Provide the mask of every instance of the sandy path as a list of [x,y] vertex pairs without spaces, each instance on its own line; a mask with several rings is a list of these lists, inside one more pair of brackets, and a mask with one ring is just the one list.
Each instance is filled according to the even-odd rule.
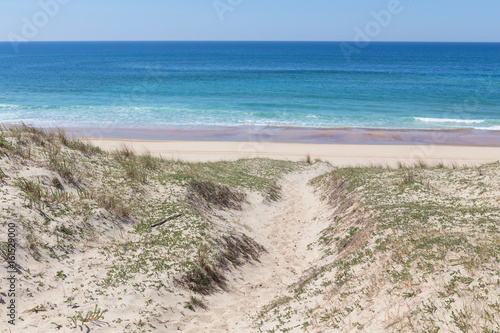
[[290,295],[287,288],[292,283],[297,281],[305,270],[321,257],[321,252],[317,249],[307,250],[307,245],[316,240],[319,232],[328,225],[320,216],[326,216],[327,209],[315,195],[312,188],[306,184],[309,180],[329,170],[327,166],[323,164],[303,172],[290,175],[282,181],[282,200],[271,205],[254,205],[253,209],[244,213],[240,222],[247,224],[252,230],[247,233],[266,248],[267,252],[261,256],[260,263],[248,264],[238,269],[228,282],[228,291],[217,293],[208,297],[209,310],[205,312],[201,311],[185,317],[182,323],[178,323],[180,330],[187,332],[250,332],[255,331],[252,317],[256,318],[263,307],[277,298]]

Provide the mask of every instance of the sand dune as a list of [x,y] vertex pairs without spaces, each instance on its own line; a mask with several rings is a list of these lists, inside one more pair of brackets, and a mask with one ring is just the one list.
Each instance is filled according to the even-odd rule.
[[[499,163],[457,168],[456,164],[476,164],[498,160],[498,148],[436,146],[426,159],[404,158],[420,146],[348,146],[268,144],[249,154],[237,147],[245,143],[147,142],[95,141],[109,153],[56,133],[25,127],[3,132],[0,141],[0,219],[4,228],[10,220],[15,222],[18,266],[16,293],[18,322],[15,328],[0,325],[2,332],[92,331],[101,332],[253,332],[264,331],[349,332],[472,331],[500,329],[500,309],[498,302],[500,169]],[[227,158],[266,156],[273,159],[252,159],[213,163],[188,163],[175,160],[177,153],[197,161]],[[398,168],[372,167],[340,168],[334,165],[366,165],[371,163],[394,164]],[[177,212],[182,216],[154,229],[151,225]],[[6,272],[2,271],[1,301],[10,302],[4,287]],[[2,233],[0,253],[6,259],[6,233]],[[130,146],[139,152],[148,150],[164,159],[134,153]],[[0,306],[0,315],[6,317],[5,306]],[[434,168],[424,162],[442,163]],[[316,157],[333,163],[314,161]]]

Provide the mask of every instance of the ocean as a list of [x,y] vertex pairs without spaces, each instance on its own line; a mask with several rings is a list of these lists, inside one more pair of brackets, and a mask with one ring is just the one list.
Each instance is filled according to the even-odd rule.
[[82,127],[102,126],[122,128],[160,128],[166,126],[275,126],[319,128],[452,129],[465,128],[500,131],[500,43],[372,43],[346,58],[341,42],[33,42],[20,45],[17,54],[9,43],[0,43],[0,123],[24,123],[41,126]]

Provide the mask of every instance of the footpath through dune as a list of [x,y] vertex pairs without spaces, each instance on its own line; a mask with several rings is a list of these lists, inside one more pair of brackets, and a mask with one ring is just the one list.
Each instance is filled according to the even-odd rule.
[[328,171],[330,167],[325,164],[320,164],[301,172],[289,175],[280,182],[282,189],[282,199],[269,205],[265,204],[252,205],[252,209],[242,212],[241,223],[249,227],[248,235],[266,248],[267,252],[262,254],[259,262],[250,263],[239,268],[228,277],[228,290],[211,295],[206,298],[209,307],[207,311],[198,311],[183,318],[182,322],[174,323],[181,330],[187,332],[255,332],[254,320],[265,305],[281,297],[289,296],[288,286],[298,280],[304,271],[311,267],[313,263],[321,258],[322,254],[318,248],[312,247],[308,250],[308,245],[318,239],[319,232],[327,227],[326,217],[328,208],[313,191],[312,187],[308,185],[309,180]]

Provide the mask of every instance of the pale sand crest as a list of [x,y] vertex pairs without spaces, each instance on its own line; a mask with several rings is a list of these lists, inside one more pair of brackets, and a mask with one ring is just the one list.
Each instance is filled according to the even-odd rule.
[[364,166],[372,164],[378,164],[395,166],[400,162],[413,163],[421,160],[430,164],[436,164],[442,162],[446,164],[471,165],[489,163],[500,160],[500,147],[445,146],[441,145],[364,145],[342,144],[312,144],[290,143],[246,142],[169,141],[129,140],[115,139],[90,139],[90,142],[107,150],[113,150],[125,146],[130,147],[139,152],[149,151],[154,155],[194,162],[233,160],[258,157],[296,161],[302,160],[309,154],[313,160],[318,158],[335,166]]

